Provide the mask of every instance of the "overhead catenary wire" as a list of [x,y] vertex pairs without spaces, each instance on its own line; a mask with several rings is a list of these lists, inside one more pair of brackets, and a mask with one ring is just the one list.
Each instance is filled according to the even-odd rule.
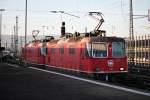
[[[88,10],[84,11],[86,10],[80,11],[65,11],[67,10],[63,11],[61,10],[58,12],[66,14],[73,13],[85,14],[89,12],[92,12]],[[28,12],[31,13],[47,13],[52,12],[57,13],[55,11],[51,10],[33,10],[29,9]],[[24,11],[25,10],[19,9],[21,10],[14,9],[10,10],[12,9],[8,9],[6,12],[6,13],[17,12],[22,12],[23,15]],[[113,14],[120,14],[122,13],[117,11],[115,12],[109,11],[105,11],[102,13]],[[73,15],[74,14],[69,14],[76,17],[80,17],[79,16]],[[125,14],[128,14],[128,12],[125,12]]]

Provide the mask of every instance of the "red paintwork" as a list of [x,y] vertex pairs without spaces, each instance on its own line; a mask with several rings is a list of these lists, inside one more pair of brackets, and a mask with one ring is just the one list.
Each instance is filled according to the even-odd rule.
[[[108,47],[109,48],[108,51],[109,54],[107,58],[95,58],[87,57],[85,54],[85,43],[87,43],[90,41],[87,39],[82,39],[78,41],[69,41],[69,39],[67,40],[61,40],[57,42],[56,41],[49,43],[47,43],[47,47],[46,45],[48,52],[46,58],[46,64],[50,65],[51,66],[59,67],[73,70],[87,72],[87,73],[91,73],[95,72],[96,68],[100,68],[102,70],[98,73],[116,73],[121,72],[120,70],[120,66],[121,67],[125,69],[124,71],[126,71],[128,70],[127,65],[127,57],[121,58],[112,58],[111,54],[112,56],[111,42],[107,43],[109,44]],[[73,45],[71,44],[75,45],[75,54],[72,54],[74,55],[68,53],[69,51],[69,45]],[[114,64],[113,63],[113,67],[108,67],[107,62],[109,60],[113,60]],[[64,47],[64,54],[61,54],[59,49],[63,43]],[[55,48],[56,49],[55,53],[51,52],[51,48]]]
[[[88,73],[95,73],[97,68],[98,68],[101,70],[97,73],[119,73],[126,72],[128,71],[127,58],[128,57],[117,58],[113,58],[112,55],[112,45],[110,41],[106,42],[108,43],[108,57],[104,58],[94,58],[86,56],[86,50],[85,52],[86,44],[90,42],[90,38],[85,38],[79,39],[75,38],[71,38],[69,39],[53,40],[50,42],[46,42],[45,48],[46,46],[47,50],[47,55],[45,56],[40,55],[40,51],[39,50],[41,46],[39,45],[40,43],[38,42],[32,43],[33,45],[28,44],[26,47],[26,49],[32,49],[34,53],[29,52],[31,51],[26,51],[26,61],[27,61],[40,64],[45,64],[50,66],[62,68],[64,69],[80,71]],[[69,54],[69,47],[70,45],[74,45],[75,50],[75,54]],[[109,67],[107,62],[108,60],[112,60],[114,63],[112,67]],[[62,46],[63,44],[64,50],[64,54],[61,54],[60,49]],[[124,68],[124,70],[120,72],[120,68]],[[53,48],[54,51],[50,50]],[[96,41],[95,39],[94,41]]]
[[45,64],[45,57],[40,54],[40,51],[41,43],[37,41],[37,42],[30,43],[25,46],[27,47],[23,47],[22,50],[22,56],[24,60],[30,63]]

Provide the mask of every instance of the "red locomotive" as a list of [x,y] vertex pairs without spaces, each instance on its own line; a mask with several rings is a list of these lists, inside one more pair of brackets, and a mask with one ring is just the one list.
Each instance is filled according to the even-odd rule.
[[26,46],[22,48],[22,58],[28,63],[42,64],[41,65],[43,64],[44,66],[45,62],[45,56],[41,55],[40,48],[42,48],[42,43],[39,41],[33,41],[32,43],[26,44]]
[[95,37],[86,37],[82,38],[78,37],[79,38],[74,37],[66,39],[54,40],[50,41],[52,42],[47,42],[46,45],[47,52],[45,58],[46,56],[46,64],[53,67],[65,69],[70,70],[79,71],[87,73],[118,73],[127,72],[128,68],[127,67],[127,58],[125,55],[125,43],[124,39],[120,38],[112,37],[106,37],[99,36]]
[[[79,72],[90,73],[104,73],[102,74],[110,73],[114,73],[112,74],[119,73],[124,73],[128,72],[128,68],[127,59],[125,52],[125,41],[123,38],[113,37],[106,37],[105,35],[105,31],[96,29],[95,28],[94,32],[86,33],[82,34],[77,32],[74,34],[65,33],[65,23],[63,22],[61,29],[61,38],[56,40],[52,37],[49,37],[49,39],[45,39],[43,42],[37,41],[35,41],[26,45],[23,49],[23,58],[24,58],[26,62],[31,63],[47,65],[49,67],[57,68],[66,70],[70,70]],[[103,19],[99,21],[103,22]],[[101,22],[99,25],[101,26]]]

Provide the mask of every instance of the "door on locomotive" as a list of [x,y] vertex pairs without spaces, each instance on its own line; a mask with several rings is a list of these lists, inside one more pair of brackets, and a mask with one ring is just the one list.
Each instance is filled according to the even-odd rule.
[[47,54],[47,48],[45,47],[45,43],[41,43],[39,49],[40,54],[39,59],[39,63],[41,64],[45,64],[46,63],[46,59],[45,58]]

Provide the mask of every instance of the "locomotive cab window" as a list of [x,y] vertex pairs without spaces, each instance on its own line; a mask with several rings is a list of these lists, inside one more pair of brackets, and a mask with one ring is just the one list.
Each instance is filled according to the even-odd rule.
[[92,43],[92,57],[100,58],[107,57],[107,43]]
[[125,55],[125,46],[123,42],[112,42],[112,56],[115,57],[124,57]]

